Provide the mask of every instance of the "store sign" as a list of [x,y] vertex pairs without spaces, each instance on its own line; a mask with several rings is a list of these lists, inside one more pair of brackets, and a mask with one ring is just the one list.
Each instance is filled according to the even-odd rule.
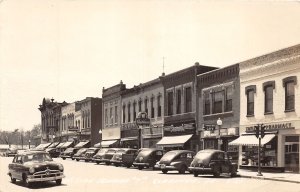
[[193,125],[185,124],[181,126],[166,126],[163,128],[164,132],[165,135],[169,135],[184,134],[194,134],[195,132],[195,127]]
[[148,117],[146,112],[139,112],[137,117],[136,119],[136,123],[138,126],[141,125],[148,125],[149,127],[150,123],[150,119]]
[[76,132],[79,131],[79,128],[74,126],[69,126],[68,129],[68,131],[72,131]]
[[214,131],[216,129],[216,125],[210,124],[204,124],[203,127],[204,130],[209,131]]
[[[273,131],[287,129],[295,129],[295,127],[293,127],[291,122],[286,122],[288,123],[284,123],[268,124],[264,124],[265,126],[265,130],[268,131]],[[246,127],[246,132],[254,132],[255,129],[254,126],[248,126],[250,127]]]
[[127,124],[122,124],[121,126],[121,130],[126,130],[137,129],[138,128],[136,124],[134,123],[125,123]]

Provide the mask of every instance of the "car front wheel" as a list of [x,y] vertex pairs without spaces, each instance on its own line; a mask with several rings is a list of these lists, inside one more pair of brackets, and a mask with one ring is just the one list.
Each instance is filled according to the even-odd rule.
[[194,176],[194,177],[198,177],[199,173],[195,171],[193,172]]
[[11,181],[12,183],[16,183],[16,179],[11,176],[13,175],[10,175]]
[[62,179],[57,179],[56,181],[56,185],[61,185],[62,181]]
[[162,173],[165,174],[169,171],[167,170],[162,170]]
[[213,174],[215,178],[216,177],[220,177],[221,171],[220,173],[220,169],[216,169]]

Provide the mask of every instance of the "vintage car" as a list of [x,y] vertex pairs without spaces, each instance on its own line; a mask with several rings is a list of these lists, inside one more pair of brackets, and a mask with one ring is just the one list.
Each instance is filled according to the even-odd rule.
[[103,161],[101,161],[104,155],[108,150],[110,148],[103,148],[101,149],[93,156],[92,161],[97,163],[98,164],[102,162]]
[[119,148],[109,148],[103,155],[100,161],[101,162],[107,164],[105,165],[109,165],[112,163],[110,162],[112,158],[118,149]]
[[37,151],[31,150],[33,151],[26,151],[22,153],[15,155],[13,161],[8,166],[9,169],[8,174],[11,179],[11,183],[15,183],[17,179],[23,181],[27,187],[30,187],[33,182],[56,181],[56,184],[59,185],[61,184],[63,178],[65,177],[64,172],[64,168],[62,164],[54,162],[48,153],[44,151]]
[[81,157],[83,157],[85,154],[88,148],[82,148],[78,150],[76,154],[73,155],[73,159],[76,159],[76,161],[79,161]]
[[89,162],[92,161],[94,155],[98,152],[100,148],[92,147],[91,147],[86,151],[85,155],[80,157],[80,159],[85,160],[85,162]]
[[236,163],[232,163],[224,151],[219,150],[207,149],[208,150],[203,150],[198,152],[194,158],[189,168],[189,169],[194,175],[196,177],[200,174],[212,174],[216,177],[219,177],[221,173],[226,173],[231,175],[232,177],[236,176],[238,167]]
[[139,169],[140,170],[146,167],[146,168],[150,168],[151,166],[154,170],[155,168],[155,164],[160,160],[164,153],[165,152],[161,149],[151,148],[143,148],[138,154],[133,163],[133,165]]
[[75,155],[79,149],[72,148],[68,148],[60,154],[60,157],[64,160],[67,158],[72,158],[70,159],[74,160],[73,155],[74,157],[74,153]]
[[193,160],[195,154],[193,151],[185,150],[173,150],[168,152],[156,163],[155,168],[160,169],[165,174],[169,171],[175,170],[179,172],[180,174],[184,174],[188,169],[189,166]]
[[49,153],[52,158],[56,158],[60,156],[60,150],[59,150],[56,148],[47,148],[45,151]]
[[110,162],[116,166],[119,166],[123,164],[122,159],[123,155],[125,154],[129,154],[136,155],[138,150],[137,149],[127,148],[121,148],[117,150],[116,153],[115,153],[110,161]]

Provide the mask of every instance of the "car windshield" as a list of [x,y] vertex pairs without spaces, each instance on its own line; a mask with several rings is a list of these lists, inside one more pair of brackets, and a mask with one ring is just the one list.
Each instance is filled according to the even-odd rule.
[[108,150],[106,149],[101,149],[100,152],[99,150],[97,154],[103,154]]
[[52,158],[48,155],[50,154],[42,153],[38,153],[34,154],[30,154],[23,156],[23,162],[36,161],[41,162],[48,161],[52,161]]
[[172,152],[167,152],[161,159],[161,161],[171,161],[178,153],[173,152],[171,151]]
[[199,160],[205,160],[209,158],[211,158],[209,157],[213,154],[211,152],[205,151],[201,151],[197,153],[195,157]]
[[73,148],[68,148],[64,151],[67,152],[73,152]]

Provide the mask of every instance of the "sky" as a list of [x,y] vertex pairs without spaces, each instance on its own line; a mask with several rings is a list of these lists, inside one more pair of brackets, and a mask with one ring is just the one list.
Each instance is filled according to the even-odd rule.
[[101,97],[103,87],[109,87],[118,84],[121,80],[129,87],[154,79],[161,75],[163,71],[163,56],[165,65],[164,72],[168,74],[193,65],[198,62],[202,65],[223,67],[300,43],[300,3],[295,1],[200,1],[192,0],[188,1],[178,0],[73,0],[0,0],[0,130],[12,131],[16,129],[30,130],[36,124],[41,123],[41,115],[38,108],[44,97],[53,98],[57,101],[74,102],[89,97]]

